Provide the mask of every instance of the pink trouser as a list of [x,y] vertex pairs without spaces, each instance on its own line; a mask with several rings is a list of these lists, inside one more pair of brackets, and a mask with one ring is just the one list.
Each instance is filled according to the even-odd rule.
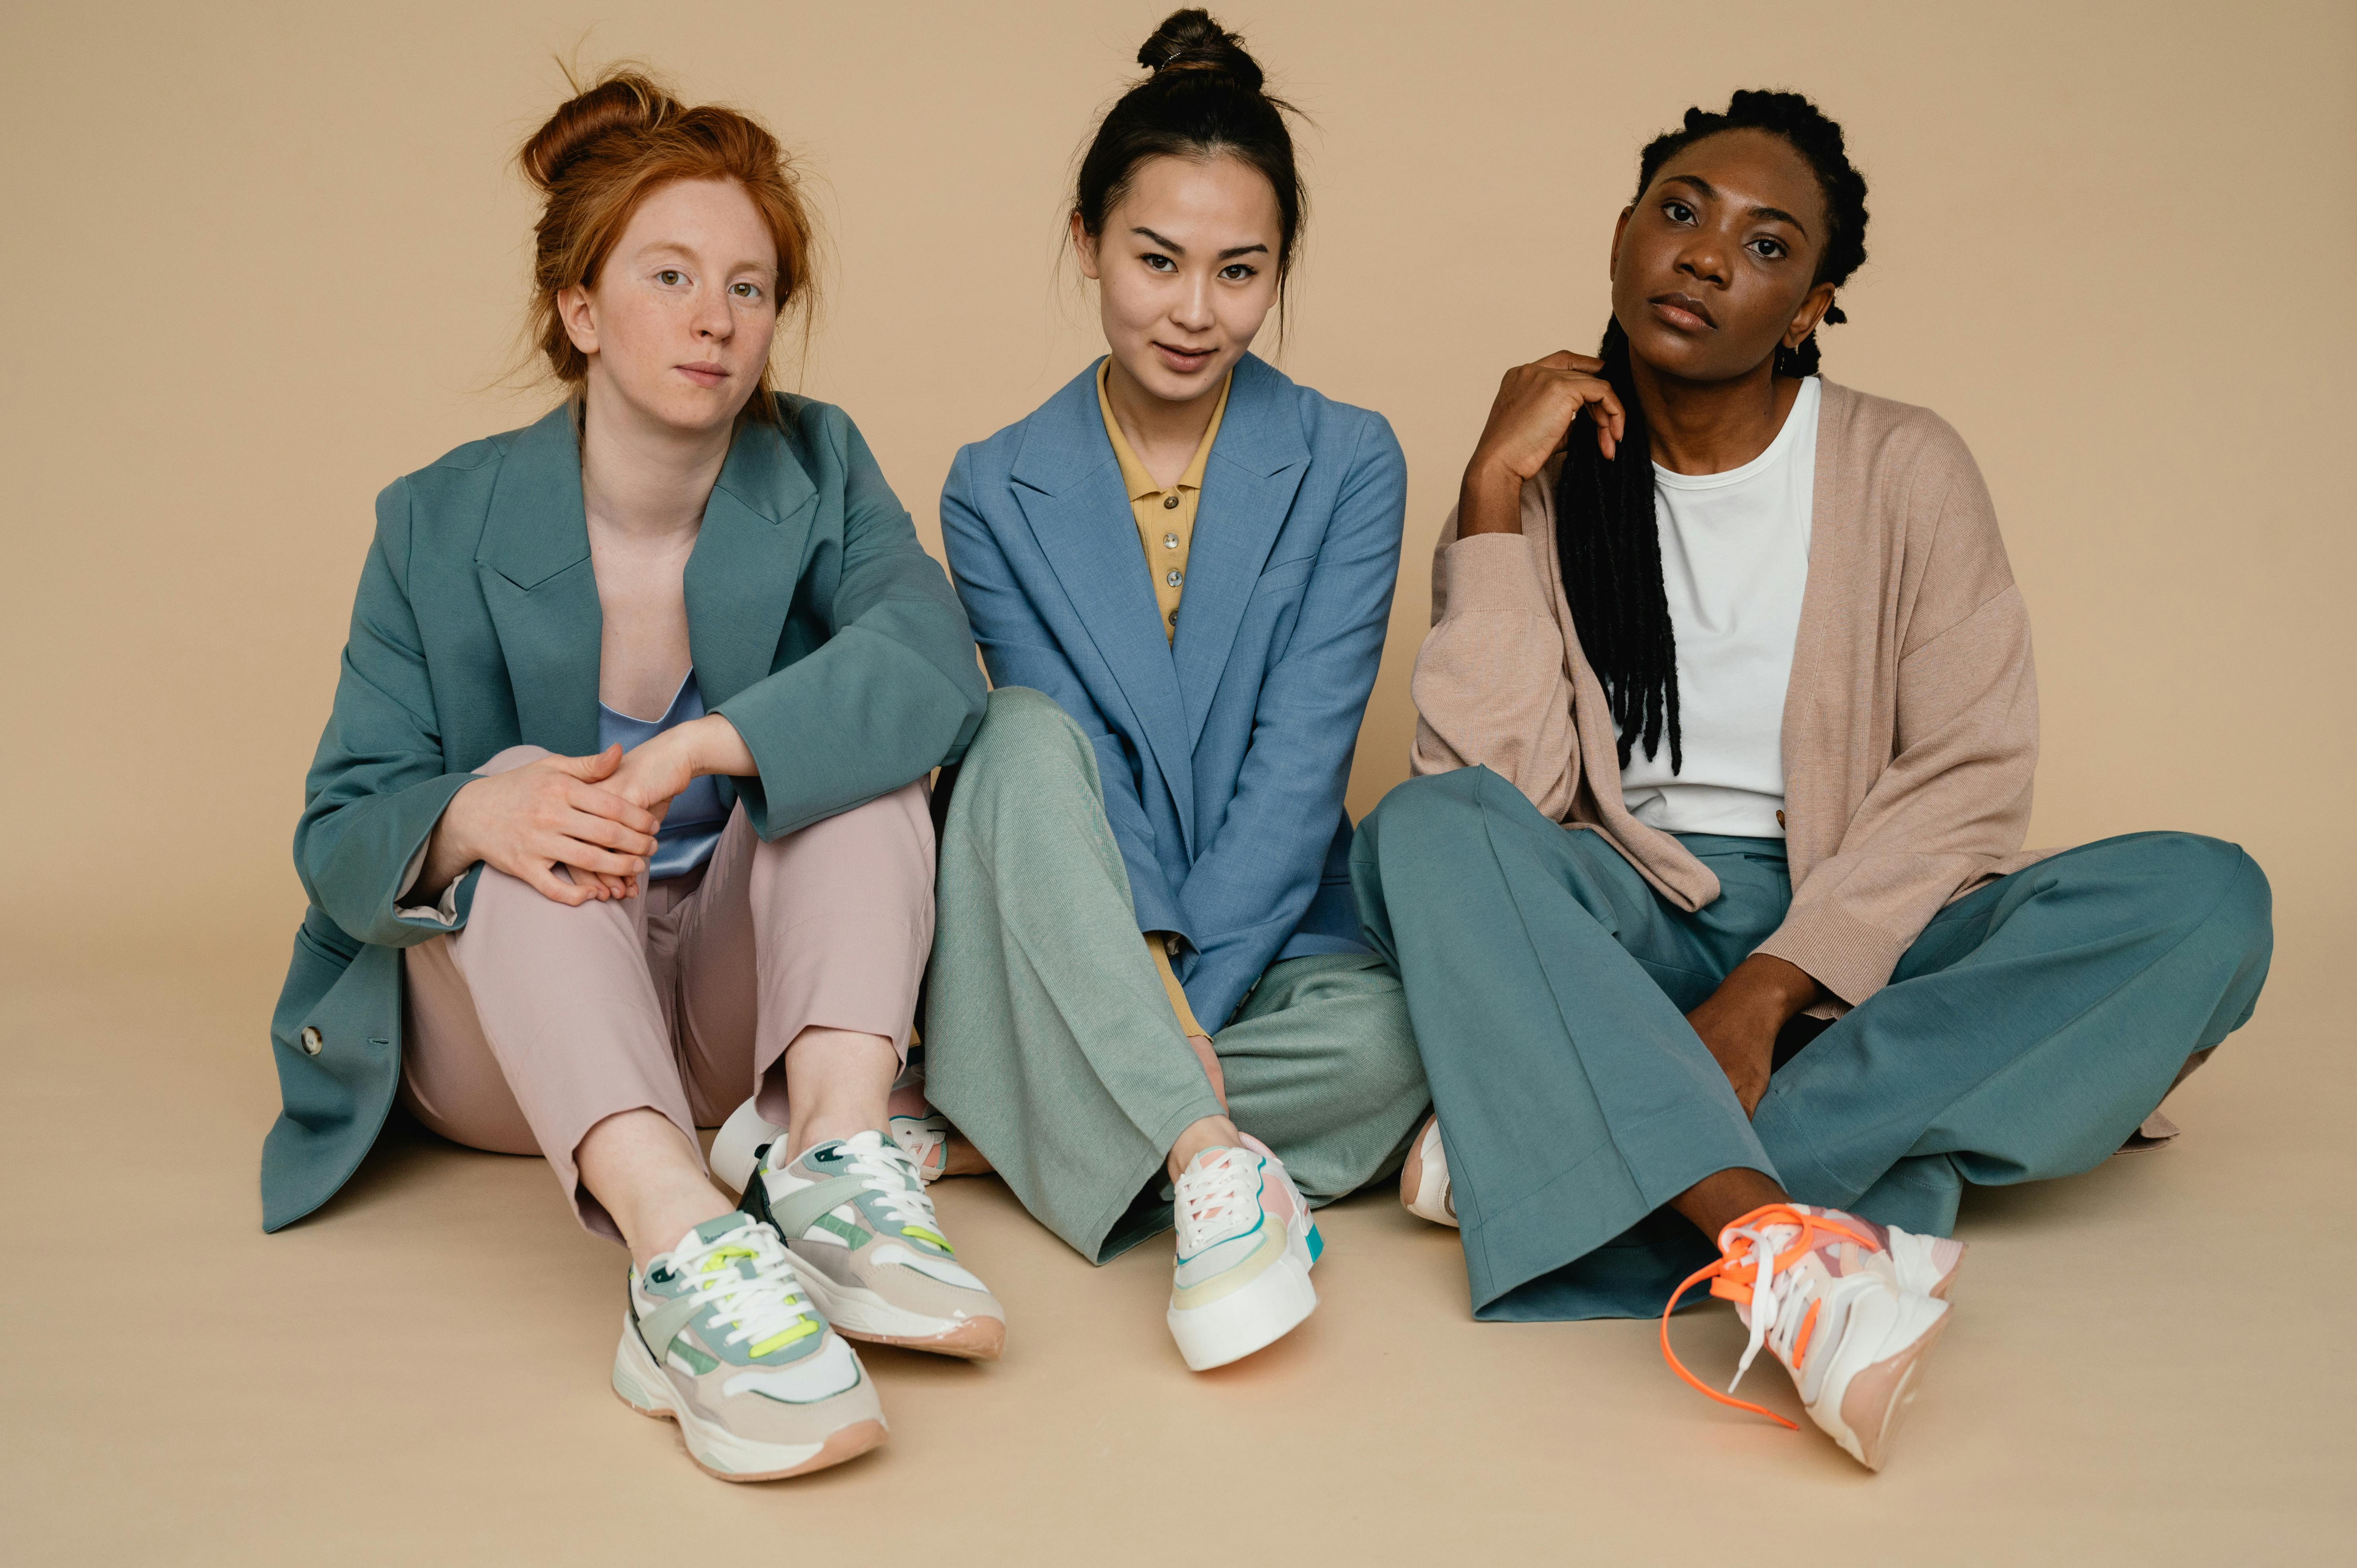
[[[888,1036],[905,1061],[918,990],[933,936],[934,842],[924,784],[918,783],[769,843],[759,840],[740,803],[703,868],[648,885],[638,897],[566,907],[489,865],[481,871],[465,928],[404,950],[406,1025],[401,1098],[428,1128],[457,1143],[493,1152],[545,1155],[587,1229],[619,1240],[613,1219],[579,1182],[575,1153],[586,1133],[607,1116],[642,1107],[662,1112],[692,1141],[756,1092],[770,1121],[787,1121],[782,1056],[805,1026],[832,1027]],[[522,746],[500,753],[479,772],[503,771],[549,753]]]

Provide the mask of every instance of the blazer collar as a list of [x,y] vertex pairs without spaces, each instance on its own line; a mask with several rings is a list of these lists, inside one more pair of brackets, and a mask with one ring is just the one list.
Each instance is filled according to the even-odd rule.
[[1024,423],[1022,440],[1010,468],[1014,496],[1082,628],[1107,667],[1135,720],[1135,737],[1151,757],[1172,798],[1190,856],[1194,853],[1191,743],[1173,660],[1138,542],[1131,507],[1097,402],[1093,362]]
[[[596,750],[602,618],[590,557],[576,437],[569,407],[561,406],[516,435],[495,482],[478,557],[478,572],[509,671],[522,738],[569,756]],[[715,707],[768,674],[807,551],[816,489],[785,437],[773,425],[748,421],[739,427],[710,499],[684,575],[692,659],[707,706]]]

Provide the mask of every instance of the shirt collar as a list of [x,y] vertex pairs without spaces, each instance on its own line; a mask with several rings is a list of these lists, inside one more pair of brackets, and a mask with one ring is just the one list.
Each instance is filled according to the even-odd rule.
[[[1149,474],[1126,440],[1111,408],[1107,388],[1111,356],[1101,362],[1095,380],[1101,415],[1122,473],[1125,492],[1133,501],[1158,497],[1166,493]],[[1183,490],[1200,490],[1209,457],[1222,420],[1233,381],[1232,371],[1222,383],[1212,415],[1192,459],[1175,488]]]

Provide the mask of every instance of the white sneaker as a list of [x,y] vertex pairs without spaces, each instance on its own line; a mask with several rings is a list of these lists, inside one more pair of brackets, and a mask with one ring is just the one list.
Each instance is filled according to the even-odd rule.
[[748,1097],[726,1120],[716,1136],[708,1160],[711,1174],[729,1190],[741,1195],[748,1186],[768,1145],[786,1136],[787,1128],[768,1122],[757,1110],[757,1097]]
[[[1758,1412],[1791,1428],[1787,1419],[1730,1395],[1763,1346],[1772,1349],[1792,1378],[1808,1415],[1847,1453],[1872,1471],[1883,1468],[1901,1418],[1913,1402],[1921,1364],[1948,1324],[1949,1303],[1895,1283],[1896,1266],[1865,1225],[1842,1212],[1781,1203],[1764,1206],[1726,1226],[1718,1237],[1721,1259],[1684,1281],[1663,1313],[1663,1354],[1682,1379],[1715,1401]],[[1727,1395],[1705,1386],[1677,1360],[1668,1343],[1669,1315],[1685,1290],[1707,1278],[1712,1294],[1734,1301],[1750,1336]]]
[[1189,1368],[1200,1371],[1232,1362],[1272,1344],[1307,1318],[1318,1304],[1309,1275],[1324,1244],[1308,1204],[1278,1159],[1263,1144],[1245,1134],[1241,1147],[1216,1147],[1199,1154],[1175,1183],[1174,1210],[1178,1235],[1176,1266],[1166,1320]]
[[1437,1120],[1436,1115],[1428,1117],[1410,1151],[1401,1175],[1401,1197],[1404,1206],[1412,1213],[1430,1221],[1454,1228],[1459,1226]]

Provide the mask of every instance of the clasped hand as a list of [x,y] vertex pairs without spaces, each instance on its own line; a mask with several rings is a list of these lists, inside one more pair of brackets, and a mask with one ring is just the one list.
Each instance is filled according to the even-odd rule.
[[1804,971],[1784,960],[1757,952],[1737,966],[1713,993],[1685,1017],[1727,1076],[1747,1117],[1754,1113],[1769,1085],[1776,1040],[1784,1025],[1824,994],[1819,983]]
[[[477,860],[516,877],[553,900],[568,906],[632,897],[640,891],[669,801],[703,772],[723,771],[730,761],[751,762],[733,727],[716,715],[662,733],[626,754],[618,744],[590,757],[549,757],[469,782],[454,796],[431,840],[418,887],[431,897]],[[702,756],[708,740],[726,755],[712,760]]]

